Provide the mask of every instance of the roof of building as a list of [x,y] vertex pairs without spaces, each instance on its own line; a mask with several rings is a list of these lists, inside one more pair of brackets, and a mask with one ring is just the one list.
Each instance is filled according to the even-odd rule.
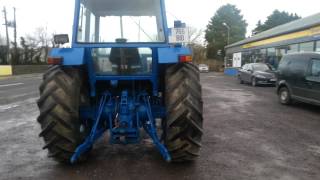
[[320,13],[319,13],[300,19],[281,25],[268,30],[260,33],[251,37],[235,43],[227,46],[225,47],[228,48],[241,45],[248,43],[257,41],[265,39],[272,37],[289,33],[294,32],[308,28],[315,26],[320,25]]

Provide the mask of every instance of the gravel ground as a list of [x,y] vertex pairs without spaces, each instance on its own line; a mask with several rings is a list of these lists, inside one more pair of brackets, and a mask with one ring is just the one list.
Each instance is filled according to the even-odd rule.
[[[319,107],[300,103],[290,106],[279,105],[274,87],[252,87],[238,84],[234,78],[212,73],[202,74],[204,109],[204,126],[205,132],[202,142],[203,146],[199,160],[193,163],[175,164],[168,164],[164,162],[158,152],[149,141],[144,141],[138,145],[123,146],[119,145],[112,146],[107,143],[107,138],[98,142],[91,154],[89,161],[85,163],[72,166],[61,165],[46,157],[46,151],[42,150],[43,142],[38,136],[40,129],[35,119],[39,114],[35,103],[37,95],[23,96],[15,99],[8,104],[0,104],[0,179],[30,179],[34,180],[53,179],[65,180],[109,179],[130,179],[145,180],[169,179],[247,180],[271,180],[275,179],[288,180],[315,180],[320,178],[320,114]],[[24,81],[30,86],[20,84],[13,87],[16,92],[25,91],[20,93],[36,93],[40,77],[24,77]],[[10,98],[8,87],[0,87],[1,99]],[[15,78],[13,83],[19,83],[19,78]],[[10,83],[10,79],[6,79],[5,83]],[[5,80],[0,80],[1,85]]]

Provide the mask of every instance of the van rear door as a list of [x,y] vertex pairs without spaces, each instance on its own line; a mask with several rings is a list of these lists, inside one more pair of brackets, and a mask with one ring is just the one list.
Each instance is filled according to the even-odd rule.
[[318,104],[320,104],[320,59],[311,59],[306,78],[307,90],[306,95],[305,93],[306,98],[311,99],[309,100],[314,101]]
[[306,74],[308,67],[309,61],[303,56],[293,56],[288,64],[288,69],[289,69],[287,78],[287,82],[291,85],[292,91],[292,96],[296,98],[301,98],[305,97],[305,96],[307,89],[305,82]]

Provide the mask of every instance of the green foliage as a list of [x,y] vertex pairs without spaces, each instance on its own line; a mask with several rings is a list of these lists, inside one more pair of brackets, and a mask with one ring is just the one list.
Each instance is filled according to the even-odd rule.
[[280,12],[279,10],[275,10],[270,16],[268,16],[266,21],[262,24],[260,20],[258,21],[257,26],[253,31],[252,34],[256,34],[267,30],[283,24],[290,22],[294,20],[296,20],[302,18],[295,13],[293,14],[294,13],[289,14],[289,13],[284,11]]
[[7,46],[1,45],[0,46],[0,65],[6,65],[8,63],[7,60]]
[[[219,8],[216,13],[211,19],[208,25],[207,24],[207,29],[205,33],[205,38],[208,44],[207,47],[207,54],[208,58],[219,58],[224,57],[224,48],[227,44],[228,38],[228,28],[222,23],[226,23],[230,27],[229,44],[239,41],[245,38],[247,25],[246,21],[244,20],[240,10],[236,8],[236,6],[228,4]],[[217,51],[222,49],[222,54],[218,56]]]

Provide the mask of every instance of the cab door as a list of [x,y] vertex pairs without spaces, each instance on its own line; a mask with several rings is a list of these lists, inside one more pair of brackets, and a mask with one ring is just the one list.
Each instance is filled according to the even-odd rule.
[[307,99],[311,100],[312,101],[316,101],[316,103],[320,103],[320,59],[311,59],[306,78],[306,83],[307,91],[305,95]]

